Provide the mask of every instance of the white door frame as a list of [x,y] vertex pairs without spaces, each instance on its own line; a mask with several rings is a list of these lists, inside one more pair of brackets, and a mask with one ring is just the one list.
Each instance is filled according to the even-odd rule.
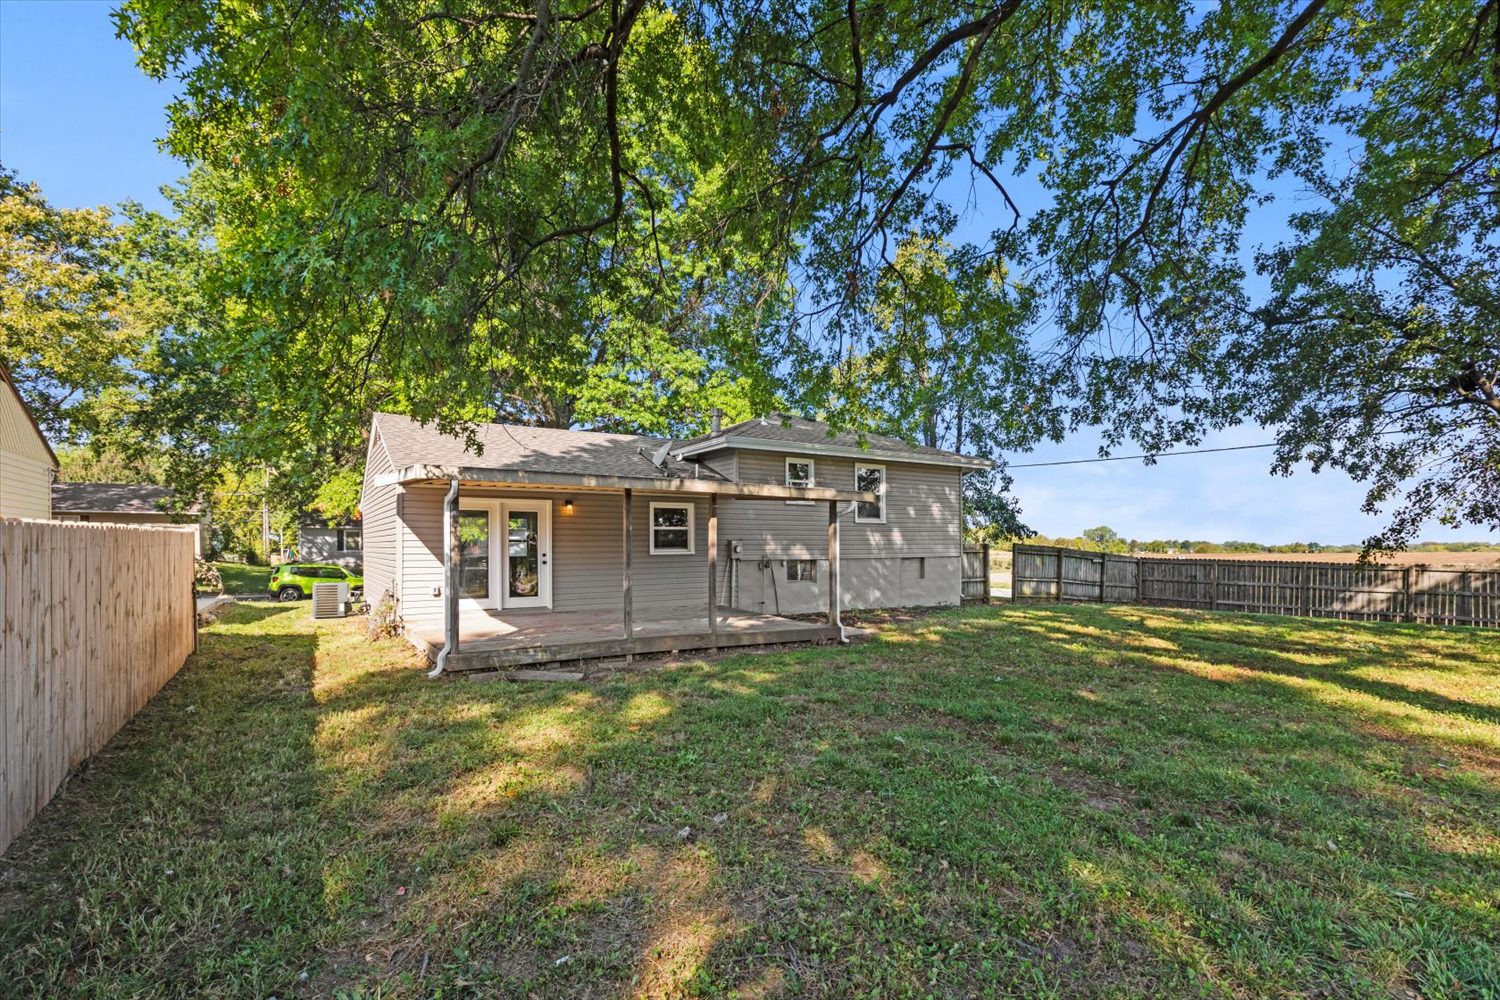
[[[497,502],[498,507],[495,524],[498,529],[491,534],[498,544],[503,540],[498,563],[495,568],[497,588],[496,592],[500,599],[502,608],[552,608],[552,544],[551,523],[552,501],[548,499],[521,499],[505,498]],[[508,529],[509,515],[514,511],[538,513],[537,547],[538,563],[538,593],[537,597],[515,598],[509,597],[509,576]]]
[[501,594],[499,564],[501,553],[498,531],[500,520],[500,501],[496,499],[461,497],[459,505],[460,514],[468,512],[485,512],[488,516],[488,598],[480,600],[460,595],[460,610],[496,610],[500,607],[499,600]]

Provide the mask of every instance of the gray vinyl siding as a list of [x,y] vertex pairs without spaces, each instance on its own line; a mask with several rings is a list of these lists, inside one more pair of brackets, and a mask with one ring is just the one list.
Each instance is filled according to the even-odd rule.
[[368,448],[364,484],[361,501],[363,540],[364,593],[373,606],[381,601],[388,592],[396,597],[398,580],[397,553],[399,531],[398,496],[401,490],[395,485],[374,485],[373,478],[393,470],[392,463],[380,438],[377,425],[372,431]]
[[[886,467],[886,523],[857,524],[848,504],[840,504],[841,604],[848,608],[958,604],[961,590],[961,468],[950,466],[869,460]],[[739,554],[730,557],[724,584],[736,607],[771,613],[806,613],[827,607],[827,503],[791,504],[781,501],[732,499],[722,503],[719,535],[726,547],[738,542]],[[737,453],[736,466],[740,482],[784,484],[786,458],[812,459],[816,486],[853,490],[855,458],[744,450]],[[818,561],[816,582],[787,581],[786,560],[808,559]]]
[[363,564],[363,555],[361,551],[341,551],[338,547],[339,527],[316,526],[300,526],[298,534],[298,556],[301,561],[334,564],[359,572]]
[[[462,496],[476,498],[551,499],[553,610],[623,609],[621,519],[623,498],[617,493],[581,491],[513,491],[471,488]],[[632,564],[633,607],[638,611],[707,608],[707,500],[636,492],[633,504],[634,542]],[[402,612],[407,620],[436,620],[442,617],[442,599],[433,593],[443,585],[442,505],[446,489],[440,486],[412,486],[403,491]],[[652,500],[694,503],[695,546],[692,555],[651,555],[649,551],[649,507]],[[564,513],[563,500],[573,498],[574,513]]]

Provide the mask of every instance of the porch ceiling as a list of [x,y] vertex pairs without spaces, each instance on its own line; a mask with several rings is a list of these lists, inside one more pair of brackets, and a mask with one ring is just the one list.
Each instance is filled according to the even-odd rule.
[[876,493],[820,487],[789,487],[784,485],[747,483],[713,479],[624,477],[547,473],[528,471],[427,465],[405,467],[375,478],[378,484],[421,484],[446,485],[455,478],[463,486],[485,486],[498,488],[588,490],[616,492],[627,489],[653,493],[727,496],[750,499],[858,502],[878,502]]

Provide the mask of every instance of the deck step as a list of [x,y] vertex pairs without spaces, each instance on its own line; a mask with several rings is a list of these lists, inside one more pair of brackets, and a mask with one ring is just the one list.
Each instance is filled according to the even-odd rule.
[[585,675],[580,671],[522,669],[516,670],[471,671],[464,674],[469,681],[551,681],[581,681]]

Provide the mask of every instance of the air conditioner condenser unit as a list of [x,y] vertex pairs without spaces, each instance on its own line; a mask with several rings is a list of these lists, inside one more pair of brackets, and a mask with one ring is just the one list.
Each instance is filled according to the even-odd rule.
[[349,600],[349,585],[345,582],[330,582],[328,583],[314,583],[312,589],[312,618],[318,619],[344,618],[348,614]]

